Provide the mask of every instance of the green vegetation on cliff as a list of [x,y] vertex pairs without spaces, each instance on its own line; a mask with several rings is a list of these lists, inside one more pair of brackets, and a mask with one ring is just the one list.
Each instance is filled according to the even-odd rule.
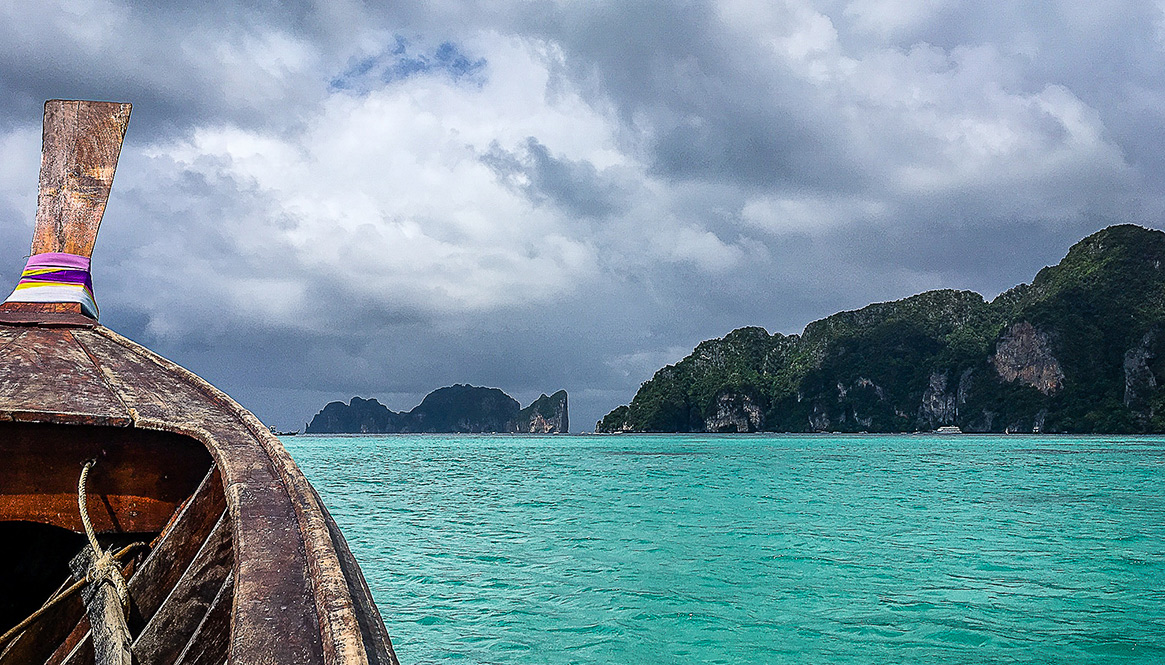
[[762,327],[741,328],[720,339],[702,342],[687,358],[660,370],[641,387],[630,404],[609,412],[597,426],[600,431],[916,431],[954,424],[966,431],[1165,432],[1165,391],[1158,389],[1163,367],[1161,331],[1165,316],[1165,233],[1130,225],[1108,227],[1074,245],[1060,264],[1042,269],[1030,285],[1017,286],[989,303],[972,291],[939,290],[834,315],[808,325],[801,335],[768,334]]

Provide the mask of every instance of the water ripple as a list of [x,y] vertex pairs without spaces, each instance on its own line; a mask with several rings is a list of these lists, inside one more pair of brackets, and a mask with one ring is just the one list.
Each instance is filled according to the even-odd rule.
[[1084,437],[634,436],[615,437],[442,436],[296,437],[283,440],[336,517],[363,568],[402,662],[529,663],[884,663],[1165,663],[1165,439]]

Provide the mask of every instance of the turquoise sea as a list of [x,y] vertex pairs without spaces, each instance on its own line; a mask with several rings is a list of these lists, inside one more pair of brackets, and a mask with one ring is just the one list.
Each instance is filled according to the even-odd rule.
[[1012,436],[458,436],[286,437],[284,442],[330,508],[362,566],[402,663],[520,663],[1165,663],[1165,438]]

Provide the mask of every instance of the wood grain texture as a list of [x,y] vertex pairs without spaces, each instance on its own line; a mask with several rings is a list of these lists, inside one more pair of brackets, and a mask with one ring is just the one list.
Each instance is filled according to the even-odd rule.
[[217,665],[227,659],[228,652],[231,612],[234,593],[233,575],[229,575],[214,599],[203,620],[183,650],[175,661],[173,665]]
[[[97,324],[94,319],[80,313],[78,304],[76,312],[68,311],[54,311],[47,306],[70,303],[1,303],[0,308],[0,324],[12,324],[25,326],[58,327],[92,327]],[[42,305],[46,307],[17,308],[12,306],[25,305]]]
[[223,515],[194,558],[134,642],[133,651],[138,665],[168,665],[176,659],[204,619],[210,607],[231,570],[232,561],[230,520]]
[[128,585],[132,601],[131,628],[138,630],[150,620],[189,565],[218,522],[222,519],[226,507],[222,487],[216,468],[208,474],[172,524],[161,536],[149,555],[130,579]]
[[[95,665],[132,665],[132,653],[130,649],[132,639],[128,629],[122,604],[111,581],[100,578],[85,585],[82,589],[81,594],[90,623]],[[69,564],[75,579],[83,580],[97,559],[91,548],[84,548]]]
[[100,373],[83,349],[78,346],[69,329],[50,329],[29,327],[23,328],[19,341],[6,346],[0,364],[0,410],[14,414],[11,419],[21,419],[18,414],[23,411],[48,411],[81,415],[96,414],[119,417],[128,424],[129,415],[124,405],[103,381]]
[[63,252],[85,256],[91,256],[98,229],[107,203],[131,110],[131,104],[93,101],[51,100],[45,103],[42,143],[42,157],[35,229],[32,244],[32,253]]
[[98,459],[90,478],[89,512],[95,529],[100,533],[158,533],[169,521],[178,507],[190,496],[211,464],[210,455],[197,441],[167,433],[136,431],[130,428],[0,422],[0,509],[0,520],[15,520],[53,525],[81,533],[82,529],[77,504],[76,487],[81,467],[86,459]]
[[72,327],[91,327],[96,325],[96,321],[81,312],[81,304],[69,302],[61,303],[50,303],[2,302],[0,306],[0,324],[11,324]]

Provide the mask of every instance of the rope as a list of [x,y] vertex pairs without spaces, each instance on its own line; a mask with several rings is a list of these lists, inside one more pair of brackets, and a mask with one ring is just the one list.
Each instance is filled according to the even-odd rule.
[[[42,607],[0,637],[0,647],[21,632],[50,609],[80,590],[84,585],[90,581],[86,578],[78,581],[49,599]],[[111,557],[116,560],[120,560],[131,551],[140,547],[149,547],[145,542],[138,542],[126,546]]]
[[82,469],[78,485],[78,502],[80,515],[85,533],[94,552],[96,557],[100,558],[103,552],[97,540],[88,514],[87,505],[87,478],[89,471],[96,463],[96,459],[91,459],[86,461]]
[[95,458],[86,462],[82,469],[78,485],[78,503],[82,523],[94,555],[95,559],[86,575],[86,581],[95,583],[108,582],[113,586],[124,609],[128,609],[130,600],[125,580],[116,564],[111,551],[102,550],[98,542],[88,514],[86,488],[88,472],[96,463]]
[[49,610],[81,589],[85,584],[105,582],[112,584],[124,608],[128,610],[130,598],[125,580],[117,563],[131,551],[140,547],[149,547],[145,542],[131,543],[115,553],[110,550],[103,550],[98,543],[87,509],[87,479],[89,470],[96,464],[96,459],[86,461],[82,469],[78,485],[78,503],[80,515],[85,534],[93,551],[95,559],[83,579],[79,580],[50,598],[34,613],[0,636],[0,648]]

